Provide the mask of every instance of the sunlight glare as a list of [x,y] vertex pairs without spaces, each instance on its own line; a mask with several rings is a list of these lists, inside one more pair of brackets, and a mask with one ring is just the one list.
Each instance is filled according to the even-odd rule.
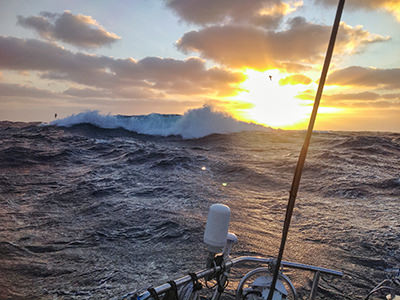
[[278,81],[288,75],[282,73],[278,70],[269,70],[265,72],[260,72],[246,68],[244,72],[247,78],[242,84],[241,87],[244,91],[237,95],[237,99],[243,102],[252,104],[252,108],[238,110],[234,113],[236,117],[246,121],[250,121],[269,126],[290,129],[294,129],[308,119],[312,109],[308,101],[297,99],[295,96],[305,89],[305,85],[287,85],[281,86]]

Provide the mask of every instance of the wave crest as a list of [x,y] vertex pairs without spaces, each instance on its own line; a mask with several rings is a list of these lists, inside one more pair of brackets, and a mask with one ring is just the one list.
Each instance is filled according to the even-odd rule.
[[215,133],[224,134],[245,131],[264,131],[273,129],[260,125],[239,121],[224,113],[215,111],[209,106],[203,106],[205,107],[189,110],[182,115],[166,115],[154,113],[147,115],[135,116],[107,115],[103,115],[96,111],[90,111],[84,112],[51,122],[50,125],[69,127],[75,125],[88,123],[101,128],[110,129],[121,128],[141,134],[165,136],[175,135],[179,135],[186,139],[199,138]]

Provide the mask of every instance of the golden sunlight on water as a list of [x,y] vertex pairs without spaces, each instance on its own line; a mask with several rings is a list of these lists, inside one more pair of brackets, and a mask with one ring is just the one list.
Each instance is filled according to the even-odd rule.
[[[312,82],[308,84],[289,84],[283,85],[279,82],[288,75],[282,73],[278,70],[271,70],[263,72],[248,69],[244,71],[247,78],[241,85],[243,92],[237,95],[236,99],[242,103],[251,104],[245,108],[232,110],[233,115],[240,120],[254,122],[276,128],[289,129],[301,129],[305,128],[312,110],[313,101],[307,100],[302,100],[296,97],[307,89],[316,88],[316,83]],[[319,113],[322,114],[326,113],[331,114],[340,111],[340,109],[331,107],[319,107]]]

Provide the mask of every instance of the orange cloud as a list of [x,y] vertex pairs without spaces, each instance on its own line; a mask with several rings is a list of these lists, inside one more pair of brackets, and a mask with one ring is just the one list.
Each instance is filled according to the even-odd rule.
[[324,95],[324,99],[327,99],[335,101],[340,100],[338,101],[345,100],[350,100],[357,101],[362,100],[360,101],[367,100],[376,100],[382,97],[378,94],[373,92],[361,92],[359,93],[341,93],[329,95]]
[[286,1],[278,0],[254,0],[250,1],[234,0],[204,0],[200,1],[196,0],[168,0],[166,5],[172,9],[184,20],[190,23],[202,25],[224,23],[224,24],[231,23],[237,24],[240,23],[245,23],[263,26],[265,28],[275,28],[280,22],[284,16],[294,11],[304,3],[298,0],[290,0]]
[[300,93],[296,96],[297,99],[304,100],[314,100],[315,98],[316,91],[312,90],[308,90],[304,91]]
[[279,80],[279,84],[282,85],[286,85],[290,84],[291,85],[302,84],[307,85],[311,83],[312,82],[311,78],[301,74],[297,74],[289,76],[288,76]]
[[[262,70],[277,68],[292,72],[303,70],[323,58],[329,36],[331,27],[306,22],[305,18],[297,17],[288,21],[289,29],[282,31],[269,31],[259,28],[248,26],[227,25],[223,26],[212,26],[186,33],[177,43],[177,48],[186,53],[191,52],[197,52],[203,57],[234,68],[250,68]],[[361,51],[366,45],[387,40],[388,38],[370,33],[359,27],[352,27],[343,23],[338,39],[335,51],[339,54],[347,54]]]
[[340,34],[338,36],[338,41],[335,47],[335,51],[343,55],[349,55],[362,52],[367,45],[379,42],[389,41],[391,38],[388,36],[385,37],[380,35],[371,33],[363,29],[363,26],[359,25],[354,27],[341,22]]
[[[350,1],[347,1],[350,3],[346,4],[349,8],[358,9],[360,8],[373,10],[380,9],[386,10],[387,12],[391,13],[396,17],[399,22],[400,20],[400,2],[397,0],[354,0]],[[321,1],[325,4],[337,6],[337,0],[319,0]]]
[[272,5],[270,4],[267,6],[258,11],[259,16],[260,15],[287,15],[295,11],[299,7],[303,5],[303,1],[296,1],[298,2],[290,3],[284,2],[276,3]]
[[323,95],[322,106],[348,107],[355,108],[372,107],[381,108],[388,107],[400,107],[400,93],[394,93],[388,94],[376,92],[366,91],[355,93],[332,93]]
[[328,85],[353,86],[360,86],[374,88],[383,88],[400,89],[400,68],[386,69],[372,68],[368,68],[356,66],[352,66],[344,69],[334,71],[333,73],[329,75],[327,82]]

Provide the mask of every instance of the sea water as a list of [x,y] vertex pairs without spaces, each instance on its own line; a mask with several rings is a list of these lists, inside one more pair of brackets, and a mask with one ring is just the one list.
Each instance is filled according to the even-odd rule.
[[[63,299],[118,298],[131,291],[145,289],[203,268],[207,253],[202,241],[208,207],[214,203],[223,203],[231,207],[230,231],[236,233],[240,242],[233,247],[233,256],[246,255],[277,256],[288,195],[295,166],[305,133],[301,131],[270,130],[257,125],[238,122],[205,108],[183,115],[114,116],[88,112],[46,124],[0,122],[0,299]],[[318,299],[362,299],[374,285],[385,278],[385,269],[400,264],[400,134],[364,132],[316,132],[313,136],[299,191],[284,259],[340,270],[345,274],[343,278],[322,277]],[[290,275],[303,295],[309,287],[310,274],[296,272]]]

